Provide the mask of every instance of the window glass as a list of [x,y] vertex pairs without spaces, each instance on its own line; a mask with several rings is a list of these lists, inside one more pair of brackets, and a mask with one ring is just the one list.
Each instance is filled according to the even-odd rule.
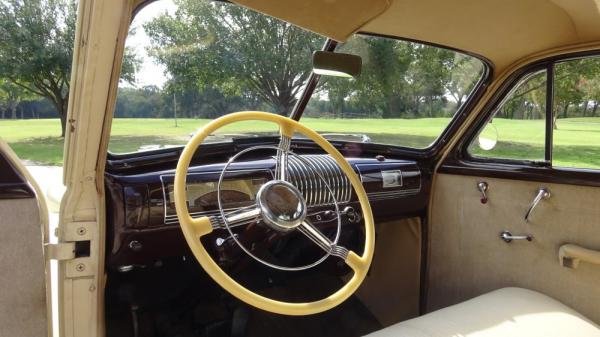
[[[127,152],[185,144],[196,130],[214,118],[236,111],[261,110],[288,116],[296,103],[312,70],[312,52],[321,49],[325,41],[323,37],[278,20],[230,3],[198,0],[164,0],[152,3],[140,10],[133,22],[126,43],[126,54],[109,145],[110,152]],[[380,37],[356,36],[336,50],[358,54],[363,58],[363,72],[357,79],[322,78],[301,119],[302,123],[324,134],[331,140],[380,143],[425,148],[439,136],[460,106],[465,102],[484,73],[484,64],[476,58],[445,49]],[[208,141],[220,142],[243,137],[261,137],[278,131],[271,124],[248,122],[223,129]]]
[[[176,2],[166,0],[153,2],[139,11],[132,23],[126,42],[126,52],[109,146],[110,152],[129,152],[184,145],[198,129],[213,119],[231,112],[250,110],[266,111],[283,115],[289,115],[312,70],[311,60],[312,52],[321,48],[325,40],[322,36],[306,31],[281,21],[227,2],[199,0],[181,0]],[[278,130],[274,124],[262,122],[233,123],[205,141],[226,143],[234,138],[253,137],[276,134]]]
[[545,157],[545,139],[546,89],[546,70],[530,74],[520,81],[499,106],[488,123],[470,145],[468,150],[471,155],[476,157],[534,161],[543,161]]
[[301,120],[323,134],[340,136],[344,134],[350,139],[366,142],[371,142],[418,148],[426,148],[436,140],[449,123],[455,113],[466,100],[483,75],[484,66],[481,61],[473,57],[447,49],[383,37],[364,35],[356,35],[335,50],[358,55],[362,58],[362,73],[354,79],[322,77],[320,85],[311,98]]
[[562,62],[555,64],[553,120],[554,124],[553,137],[553,166],[600,169],[600,109],[599,105],[600,101],[600,58],[594,58],[586,58]]

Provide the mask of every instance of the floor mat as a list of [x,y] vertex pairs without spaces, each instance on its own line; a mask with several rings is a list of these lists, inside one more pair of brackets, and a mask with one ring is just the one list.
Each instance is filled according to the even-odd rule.
[[[337,307],[323,313],[307,316],[288,316],[275,314],[251,308],[246,331],[246,337],[269,337],[273,336],[300,337],[308,336],[313,337],[327,336],[332,337],[342,337],[361,336],[383,328],[379,322],[357,297],[353,296]],[[307,280],[300,280],[287,284],[285,288],[271,288],[263,294],[267,296],[277,293],[278,298],[284,297],[293,298],[306,291],[321,293],[321,297],[325,297],[345,285],[338,277],[324,276]]]

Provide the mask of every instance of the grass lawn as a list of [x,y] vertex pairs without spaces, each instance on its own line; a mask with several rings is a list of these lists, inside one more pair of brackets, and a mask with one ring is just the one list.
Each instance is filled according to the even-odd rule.
[[[308,126],[319,131],[333,133],[356,133],[369,135],[374,142],[400,145],[412,147],[426,147],[438,136],[449,122],[448,118],[400,119],[326,119],[307,118],[301,120]],[[113,152],[135,152],[140,146],[153,144],[170,145],[185,144],[194,131],[209,121],[200,119],[179,119],[177,128],[173,120],[157,119],[114,119],[109,149]],[[63,140],[58,136],[60,132],[59,119],[47,120],[0,120],[0,137],[4,138],[22,159],[44,164],[62,165]],[[600,168],[600,118],[571,118],[558,120],[558,129],[554,134],[554,165]],[[510,158],[543,159],[544,121],[538,120],[506,120],[496,118],[493,123],[497,130],[499,143],[493,150],[485,152],[477,148],[472,149],[475,155],[496,156]],[[243,122],[231,125],[219,131],[225,133],[258,132],[276,132],[276,126],[261,122]]]

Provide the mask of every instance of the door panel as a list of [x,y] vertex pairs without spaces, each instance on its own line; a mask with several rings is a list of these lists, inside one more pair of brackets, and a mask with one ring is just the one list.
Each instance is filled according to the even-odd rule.
[[[568,305],[596,322],[600,322],[600,266],[582,262],[576,270],[560,266],[558,252],[561,245],[571,243],[600,251],[600,187],[594,187],[448,174],[438,174],[434,182],[431,211],[429,257],[428,311],[450,305],[498,288],[510,286],[522,287],[542,292]],[[542,201],[533,212],[529,223],[524,222],[524,216],[539,187],[547,187],[551,193],[551,198]],[[531,234],[534,238],[532,242],[523,241],[503,242],[499,235],[505,229],[514,235]],[[489,201],[484,204],[480,202],[481,195],[477,188],[477,182],[487,181]]]
[[14,154],[0,138],[0,227],[2,231],[0,238],[0,284],[2,288],[0,295],[0,336],[14,336],[33,337],[48,336],[49,324],[46,298],[47,294],[46,267],[43,248],[43,238],[48,236],[42,233],[46,232],[47,216],[44,201],[36,198],[38,194],[27,173]]

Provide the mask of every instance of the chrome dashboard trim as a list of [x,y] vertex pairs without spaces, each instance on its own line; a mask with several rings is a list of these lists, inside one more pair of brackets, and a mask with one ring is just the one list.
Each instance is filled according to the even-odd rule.
[[[422,188],[422,173],[420,169],[408,169],[402,168],[403,161],[387,161],[383,163],[356,164],[355,167],[358,172],[360,180],[364,183],[364,168],[369,167],[380,167],[382,172],[391,170],[396,171],[400,171],[402,181],[404,182],[409,174],[413,174],[417,173],[419,176],[419,187],[410,189],[400,187],[395,189],[390,188],[386,191],[372,192],[368,192],[367,195],[370,201],[376,201],[412,196],[420,193]],[[385,164],[389,165],[391,167],[383,169]]]
[[[349,202],[352,194],[352,188],[349,180],[331,157],[327,155],[302,155],[302,159],[311,165],[308,167],[297,158],[292,156],[288,158],[288,163],[292,168],[290,172],[289,180],[301,190],[303,194],[308,206],[320,206],[332,204],[334,198],[340,203],[345,203]],[[333,198],[328,191],[327,184],[334,194]],[[319,177],[319,174],[323,177],[324,181]]]
[[[160,175],[159,178],[161,182],[161,186],[163,195],[163,218],[164,224],[179,224],[178,219],[176,214],[168,214],[167,211],[168,200],[166,196],[167,192],[166,185],[167,183],[164,178],[168,177],[172,177],[174,179],[175,174],[166,174],[164,175]],[[273,172],[272,170],[264,169],[242,169],[238,170],[232,170],[228,172],[231,173],[256,172],[268,172],[268,176],[272,179],[274,179]],[[206,216],[210,216],[214,215],[219,214],[219,210],[214,211],[194,212],[190,212],[190,216],[194,218],[199,217]],[[186,190],[187,188],[187,178],[191,176],[210,175],[220,175],[222,171],[218,170],[219,171],[212,171],[192,173],[188,173],[186,177]],[[231,211],[237,208],[229,208],[223,210],[227,211]]]

